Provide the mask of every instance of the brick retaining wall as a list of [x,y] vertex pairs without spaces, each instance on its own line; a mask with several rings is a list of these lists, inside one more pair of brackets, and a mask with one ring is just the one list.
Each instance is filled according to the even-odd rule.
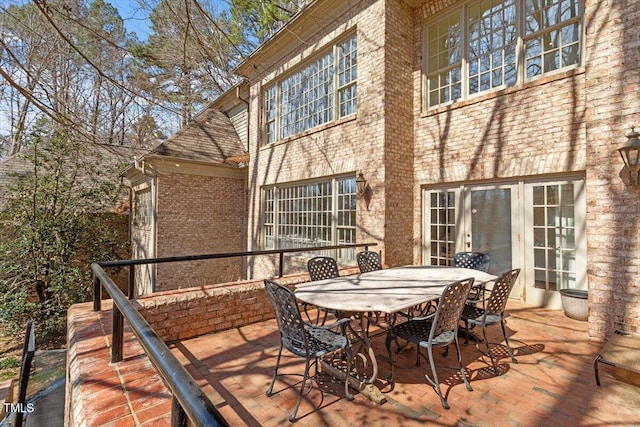
[[[263,279],[254,281],[237,282],[162,292],[135,300],[138,310],[164,342],[189,339],[198,336],[254,323],[273,318],[273,311],[265,291]],[[298,284],[309,280],[308,273],[280,277],[274,280],[291,288]],[[357,268],[341,270],[341,275],[345,275],[357,273]]]

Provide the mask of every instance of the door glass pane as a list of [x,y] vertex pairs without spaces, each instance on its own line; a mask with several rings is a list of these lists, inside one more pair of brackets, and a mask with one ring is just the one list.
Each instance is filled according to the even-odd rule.
[[[576,283],[575,218],[575,208],[574,185],[570,184],[545,184],[533,186],[533,224],[536,288],[548,290],[556,290],[573,287]],[[542,242],[542,235],[546,235],[546,242]],[[541,278],[546,278],[544,284]]]
[[472,250],[489,254],[491,260],[489,273],[500,274],[512,268],[512,247],[511,210],[511,189],[506,189],[471,190],[471,240]]
[[456,225],[455,222],[455,198],[454,192],[448,191],[434,191],[429,194],[429,217],[431,222],[429,227],[430,233],[430,254],[428,263],[431,265],[449,265],[454,253]]

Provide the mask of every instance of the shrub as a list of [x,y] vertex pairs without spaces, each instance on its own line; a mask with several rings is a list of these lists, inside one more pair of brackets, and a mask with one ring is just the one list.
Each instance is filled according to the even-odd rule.
[[114,170],[102,171],[100,159],[89,156],[87,144],[75,143],[67,132],[58,132],[48,135],[39,130],[30,136],[29,158],[32,172],[28,177],[19,180],[10,190],[11,197],[4,207],[0,217],[0,322],[9,330],[19,334],[29,318],[36,321],[36,332],[41,338],[64,333],[66,311],[70,304],[90,300],[91,278],[89,266],[91,260],[113,259],[121,248],[116,232],[104,223],[101,213],[108,206],[114,207],[120,191],[118,177]]

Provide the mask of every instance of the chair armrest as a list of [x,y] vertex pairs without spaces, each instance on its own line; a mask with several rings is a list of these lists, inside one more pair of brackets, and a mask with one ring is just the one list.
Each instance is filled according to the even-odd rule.
[[341,318],[339,320],[328,325],[312,325],[315,327],[323,329],[332,329],[338,326],[341,326],[350,322],[352,320],[349,318]]
[[413,317],[408,320],[410,320],[421,321],[430,319],[434,318],[436,313],[435,312],[426,316],[418,317]]
[[481,302],[486,302],[491,298],[487,297],[486,298],[476,299],[467,299],[467,303],[475,304]]

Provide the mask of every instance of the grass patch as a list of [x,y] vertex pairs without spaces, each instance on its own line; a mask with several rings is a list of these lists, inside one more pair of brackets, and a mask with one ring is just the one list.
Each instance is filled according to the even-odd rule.
[[15,372],[11,371],[0,371],[0,381],[2,381],[13,378],[15,376]]
[[20,366],[20,360],[16,357],[7,357],[0,359],[0,370],[13,369],[14,369]]

